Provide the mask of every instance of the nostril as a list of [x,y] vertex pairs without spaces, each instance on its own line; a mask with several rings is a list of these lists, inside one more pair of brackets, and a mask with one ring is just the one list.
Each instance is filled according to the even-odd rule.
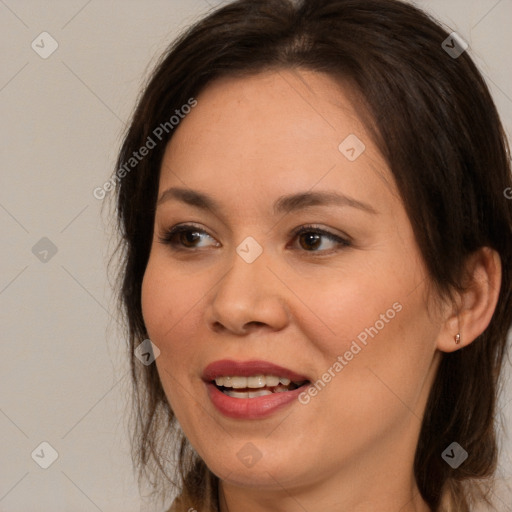
[[252,326],[259,327],[267,325],[263,322],[255,321],[250,321],[252,322],[248,322],[244,328],[247,326]]

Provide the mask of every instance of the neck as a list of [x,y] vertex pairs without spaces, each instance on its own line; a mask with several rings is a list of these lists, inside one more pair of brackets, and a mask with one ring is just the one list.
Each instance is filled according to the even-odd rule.
[[324,512],[328,510],[335,512],[390,512],[432,512],[430,508],[423,499],[414,481],[409,482],[408,485],[392,485],[385,489],[369,479],[360,493],[355,493],[353,487],[347,481],[344,486],[339,480],[335,482],[325,482],[311,486],[298,488],[285,487],[276,481],[278,489],[266,490],[236,486],[227,482],[220,481],[218,495],[220,512],[295,512],[299,510],[306,510],[310,512]]
[[380,439],[368,446],[366,450],[338,464],[333,464],[326,460],[325,464],[306,467],[301,474],[286,475],[266,470],[255,476],[255,480],[250,484],[245,481],[236,481],[235,475],[219,481],[219,498],[220,512],[295,512],[300,509],[315,512],[329,510],[335,512],[397,512],[432,512],[423,499],[417,486],[414,475],[414,447],[417,441],[416,436],[406,427],[405,431],[397,429],[397,434],[384,442]]

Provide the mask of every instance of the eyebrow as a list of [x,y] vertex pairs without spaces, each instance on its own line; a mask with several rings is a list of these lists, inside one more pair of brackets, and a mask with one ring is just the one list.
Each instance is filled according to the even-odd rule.
[[[327,206],[331,205],[352,207],[375,215],[377,212],[372,206],[343,194],[335,192],[315,191],[308,191],[279,197],[275,202],[273,208],[274,214],[282,214],[294,212],[303,209],[314,206]],[[219,211],[222,209],[219,203],[211,197],[206,194],[190,189],[175,187],[171,187],[163,192],[157,202],[157,206],[172,199],[180,201],[188,205],[204,210]]]

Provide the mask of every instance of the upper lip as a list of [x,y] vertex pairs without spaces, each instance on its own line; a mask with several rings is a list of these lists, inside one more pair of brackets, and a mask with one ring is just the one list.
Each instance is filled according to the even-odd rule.
[[210,363],[204,370],[202,374],[203,381],[212,382],[216,377],[227,376],[244,376],[246,377],[258,375],[273,375],[279,377],[285,377],[289,379],[293,382],[301,382],[309,380],[306,376],[297,373],[291,370],[267,361],[257,360],[242,361],[226,360],[221,360]]

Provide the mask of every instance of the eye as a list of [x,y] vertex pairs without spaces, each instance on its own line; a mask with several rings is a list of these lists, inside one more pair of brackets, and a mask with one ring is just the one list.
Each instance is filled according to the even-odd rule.
[[294,232],[294,240],[297,238],[301,248],[309,252],[332,252],[332,251],[342,247],[347,247],[351,245],[350,241],[345,238],[341,237],[323,229],[312,226],[302,226]]
[[[192,225],[178,225],[166,231],[163,236],[158,237],[161,243],[168,245],[177,250],[184,249],[191,249],[204,247],[209,245],[217,247],[221,245],[205,231]],[[213,240],[214,244],[207,244],[199,245],[199,242],[204,239],[207,243],[207,239]]]
[[[159,237],[159,241],[164,244],[171,246],[172,249],[177,250],[198,249],[211,246],[218,247],[222,244],[218,242],[204,230],[193,225],[177,225],[165,232],[164,235]],[[292,234],[293,241],[297,240],[301,248],[308,252],[331,252],[338,248],[351,246],[351,242],[347,239],[325,230],[314,226],[302,226]],[[208,244],[208,239],[213,242]],[[200,244],[203,239],[204,243]]]

